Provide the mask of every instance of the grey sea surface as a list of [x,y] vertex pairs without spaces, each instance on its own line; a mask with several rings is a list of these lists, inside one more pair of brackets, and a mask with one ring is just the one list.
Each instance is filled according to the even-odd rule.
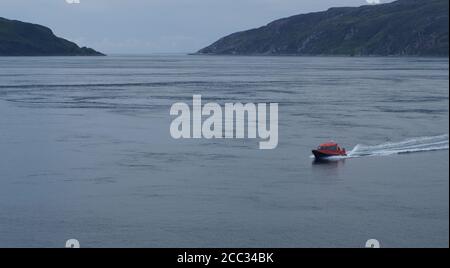
[[[63,247],[67,239],[78,239],[82,247],[363,247],[368,239],[378,239],[383,247],[449,247],[449,62],[447,58],[244,57],[167,55],[103,57],[0,57],[0,247]],[[191,103],[193,94],[201,94],[204,102],[279,102],[279,144],[275,150],[258,150],[258,139],[192,139],[176,140],[170,137],[169,126],[174,117],[169,114],[171,104],[181,101]],[[335,140],[350,152],[349,158],[326,162],[314,162],[310,150],[327,140]]]

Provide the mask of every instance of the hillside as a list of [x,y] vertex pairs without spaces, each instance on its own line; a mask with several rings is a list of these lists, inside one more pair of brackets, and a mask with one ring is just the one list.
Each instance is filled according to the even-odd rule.
[[54,35],[52,31],[48,28],[40,25],[5,19],[0,17],[0,56],[101,56],[103,54],[92,49],[91,48],[81,47],[74,43]]
[[221,39],[209,46],[200,50],[197,54],[262,55],[343,55],[418,56],[448,56],[449,0],[400,0],[391,3],[356,7],[332,8],[327,11],[298,15],[274,21],[262,27],[232,34]]

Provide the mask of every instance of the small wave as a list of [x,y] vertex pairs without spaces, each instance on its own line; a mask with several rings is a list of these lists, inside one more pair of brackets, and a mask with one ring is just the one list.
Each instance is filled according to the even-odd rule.
[[377,145],[367,145],[359,144],[354,147],[348,154],[348,158],[360,157],[369,156],[384,156],[398,154],[403,154],[410,153],[431,151],[442,150],[449,150],[449,137],[448,133],[443,135],[434,136],[411,138],[403,141],[397,142],[390,142]]
[[144,86],[150,87],[155,86],[167,86],[184,85],[188,85],[186,86],[192,85],[196,86],[199,85],[208,84],[208,82],[202,81],[173,81],[171,82],[147,82],[125,83],[103,83],[69,84],[36,84],[14,85],[0,85],[0,89],[17,89],[15,88],[23,89],[46,88],[62,88],[95,87],[105,88],[112,87],[122,87],[137,86],[135,87]]

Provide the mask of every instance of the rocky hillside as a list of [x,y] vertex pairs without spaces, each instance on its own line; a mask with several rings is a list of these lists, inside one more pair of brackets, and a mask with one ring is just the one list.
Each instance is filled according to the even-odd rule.
[[405,55],[414,56],[448,56],[449,50],[448,36],[449,28],[449,0],[399,0],[394,2],[385,4],[343,8],[332,8],[327,11],[293,16],[275,21],[262,27],[232,34],[221,39],[209,46],[198,51],[199,54],[261,55],[360,55],[401,56]]
[[49,28],[39,25],[12,20],[5,19],[0,17],[0,56],[99,56],[103,54],[90,48],[82,47],[80,48],[77,44],[56,36],[53,33]]

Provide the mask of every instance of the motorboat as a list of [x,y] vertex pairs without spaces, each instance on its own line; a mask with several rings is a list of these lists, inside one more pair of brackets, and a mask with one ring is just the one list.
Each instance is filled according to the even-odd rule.
[[340,147],[336,142],[329,142],[321,144],[317,147],[318,148],[311,151],[316,159],[325,159],[330,157],[343,156],[347,156],[346,150],[345,149]]

